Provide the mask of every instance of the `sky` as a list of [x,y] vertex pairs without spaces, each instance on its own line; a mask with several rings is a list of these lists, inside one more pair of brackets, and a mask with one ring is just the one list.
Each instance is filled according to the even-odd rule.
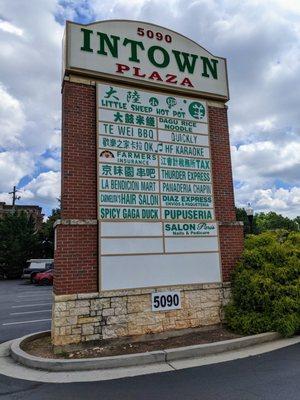
[[108,19],[130,19],[154,23],[176,31],[192,39],[215,55],[227,58],[230,95],[228,104],[229,122],[236,206],[245,207],[249,201],[256,212],[273,211],[292,218],[300,214],[300,0],[90,0],[0,0],[0,201],[12,202],[9,193],[15,184],[21,197],[18,204],[39,204],[47,216],[57,205],[60,194],[61,76],[61,44],[66,19],[84,23]]

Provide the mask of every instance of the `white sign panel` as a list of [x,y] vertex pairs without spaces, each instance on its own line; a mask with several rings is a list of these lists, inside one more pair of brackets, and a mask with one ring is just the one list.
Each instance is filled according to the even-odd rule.
[[116,85],[97,84],[98,178],[98,196],[100,228],[100,241],[101,289],[105,290],[186,284],[216,282],[220,281],[218,230],[215,218],[206,102],[202,100],[164,95],[139,89],[135,87],[123,87]]
[[[93,75],[113,79],[119,79],[166,88],[167,89],[174,88],[178,91],[209,95],[213,97],[228,100],[228,94],[226,60],[221,57],[216,57],[195,42],[177,33],[162,27],[137,21],[129,21],[116,20],[112,21],[104,21],[83,25],[71,22],[67,22],[64,46],[64,56],[63,69],[64,73],[79,72],[89,76]],[[156,105],[151,103],[142,107],[138,104],[133,104],[131,111],[148,114],[152,113],[151,108]],[[175,115],[169,111],[165,116],[183,118],[182,114],[188,110],[184,107]],[[172,100],[168,100],[170,105],[171,109]],[[107,99],[112,103],[115,99]],[[160,96],[155,97],[160,101]]]
[[194,283],[211,283],[220,282],[219,256],[218,252],[207,252],[199,253],[195,252],[169,253],[160,252],[146,255],[142,254],[114,255],[116,256],[106,255],[101,256],[101,277],[102,289],[107,290],[135,288],[168,286],[189,284]]
[[170,292],[158,292],[152,293],[152,311],[166,311],[176,309],[180,309],[181,307],[181,296],[179,291],[174,291]]

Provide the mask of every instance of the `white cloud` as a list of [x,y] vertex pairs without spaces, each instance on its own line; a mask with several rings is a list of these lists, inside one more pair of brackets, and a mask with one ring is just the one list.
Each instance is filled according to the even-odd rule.
[[20,179],[27,175],[31,175],[33,173],[35,166],[30,153],[25,151],[8,151],[0,153],[0,192],[7,192],[11,190],[13,186],[17,185]]
[[283,145],[278,145],[270,141],[265,141],[242,145],[238,148],[232,145],[232,159],[234,167],[234,176],[235,180],[247,182],[252,181],[256,185],[259,178],[262,182],[273,181],[277,179],[281,179],[289,183],[299,182],[300,152],[300,142],[293,142]]
[[0,119],[1,123],[0,136],[0,147],[6,148],[9,147],[23,146],[20,142],[20,134],[25,125],[25,117],[23,108],[22,104],[18,100],[8,93],[6,88],[0,83]]
[[299,215],[300,201],[300,187],[293,187],[290,189],[282,189],[284,188],[276,189],[277,188],[262,190],[256,190],[254,193],[254,200],[257,210],[262,211],[267,211],[274,210],[280,213],[286,214],[290,217],[295,217]]
[[47,205],[51,207],[57,207],[57,200],[60,196],[60,173],[58,172],[49,171],[49,172],[42,173],[40,174],[30,182],[22,188],[21,193],[22,201],[33,202],[44,205]]
[[[58,5],[56,0],[33,0],[29,2],[9,1],[0,1],[1,14],[0,27],[0,51],[1,55],[0,72],[1,81],[0,92],[0,173],[0,199],[5,200],[10,200],[6,193],[11,190],[13,185],[19,185],[23,178],[29,179],[37,175],[32,181],[32,186],[40,184],[42,186],[26,190],[26,197],[20,201],[24,203],[25,199],[34,203],[41,200],[46,207],[48,198],[51,205],[53,202],[52,190],[60,191],[52,188],[47,194],[46,185],[54,185],[50,178],[46,179],[38,173],[41,166],[58,171],[60,166],[58,161],[60,146],[61,59],[61,42],[64,27],[55,20],[55,15]],[[49,171],[50,176],[57,173]],[[46,182],[44,187],[41,182]]]
[[48,157],[42,160],[42,164],[50,169],[50,170],[55,171],[59,171],[60,169],[60,160],[57,160],[51,157]]
[[124,19],[136,19],[141,11],[142,8],[147,1],[139,0],[104,0],[100,1],[96,0],[89,0],[89,7],[92,11],[96,18],[97,19],[101,18],[102,19],[111,19],[116,17],[121,18],[122,15]]
[[[296,216],[300,214],[299,202],[298,202],[300,190],[299,183],[300,157],[300,142],[293,142],[283,145],[276,144],[270,141],[242,145],[238,148],[233,146],[232,149],[233,173],[236,184],[235,195],[237,205],[243,207],[250,201],[256,211],[277,211],[292,216]],[[290,185],[292,188],[275,187],[284,183]]]
[[0,193],[0,202],[5,202],[7,204],[11,205],[12,203],[12,195],[7,192],[2,192],[4,193]]
[[[37,159],[42,152],[48,147],[48,143],[52,140],[53,131],[60,126],[60,101],[61,97],[60,89],[61,43],[64,28],[55,20],[54,15],[57,5],[56,0],[46,0],[40,1],[34,0],[29,2],[1,1],[1,15],[12,24],[23,30],[24,36],[11,35],[0,33],[0,51],[1,55],[0,76],[10,95],[22,105],[26,123],[22,128],[20,139],[22,143],[32,154],[33,158]],[[9,116],[3,116],[4,123],[10,120]]]
[[18,36],[22,36],[23,34],[23,30],[15,26],[7,21],[1,20],[0,18],[0,30],[2,30],[2,31],[17,35]]

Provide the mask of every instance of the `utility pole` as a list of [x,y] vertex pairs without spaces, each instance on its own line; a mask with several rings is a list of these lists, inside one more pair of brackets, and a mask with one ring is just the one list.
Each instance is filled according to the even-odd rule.
[[12,205],[14,208],[16,200],[18,200],[22,197],[21,196],[17,196],[16,193],[19,191],[16,189],[16,185],[15,187],[14,185],[13,190],[12,192],[9,192],[9,194],[12,194]]

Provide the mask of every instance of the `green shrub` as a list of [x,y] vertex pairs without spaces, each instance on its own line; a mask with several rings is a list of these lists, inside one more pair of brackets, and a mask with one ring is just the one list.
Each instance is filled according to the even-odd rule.
[[298,313],[294,313],[286,316],[282,318],[280,318],[276,320],[276,324],[274,325],[274,329],[284,336],[287,337],[293,336],[298,330],[299,332],[300,324],[300,318]]
[[241,261],[232,274],[232,300],[225,308],[225,315],[229,328],[238,333],[245,334],[253,334],[273,330],[277,331],[284,336],[291,336],[300,331],[300,233],[281,230],[278,231],[266,232],[259,235],[249,235],[245,241],[245,249]]
[[232,330],[238,333],[247,335],[252,334],[262,333],[271,329],[272,325],[272,320],[269,316],[260,312],[250,311],[244,311],[244,312],[236,307],[231,303],[226,308],[226,318],[228,324]]
[[245,249],[250,249],[248,250],[256,249],[267,246],[268,245],[274,243],[274,238],[278,235],[273,231],[270,231],[262,233],[259,235],[249,235],[246,237],[245,244]]

